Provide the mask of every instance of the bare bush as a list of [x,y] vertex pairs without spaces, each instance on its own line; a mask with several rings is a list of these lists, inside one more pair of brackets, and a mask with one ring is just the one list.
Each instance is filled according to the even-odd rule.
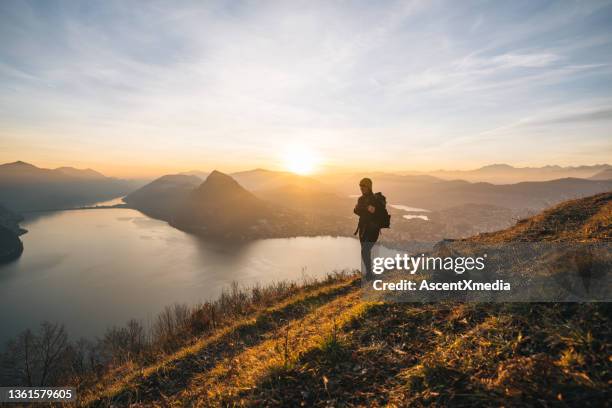
[[141,323],[134,319],[127,322],[126,327],[113,327],[107,330],[103,338],[98,341],[98,346],[102,359],[106,361],[111,361],[115,363],[122,363],[136,359],[143,353],[147,345],[147,340],[144,327]]
[[1,374],[1,384],[31,386],[43,386],[54,383],[58,378],[62,376],[65,368],[65,354],[69,345],[67,335],[63,325],[55,324],[48,322],[43,322],[36,334],[29,329],[22,332],[16,339],[9,341],[6,350],[2,355]]
[[85,339],[70,342],[63,325],[44,322],[37,333],[27,329],[9,342],[5,352],[0,355],[0,385],[14,386],[77,385],[95,381],[110,369],[128,363],[142,364],[155,360],[161,355],[171,353],[190,342],[236,320],[277,303],[303,290],[345,280],[353,276],[354,272],[343,271],[330,273],[321,281],[309,278],[301,283],[282,281],[263,286],[259,285],[243,288],[234,282],[228,290],[224,290],[217,300],[193,306],[178,303],[165,307],[148,329],[138,320],[132,319],[123,327],[114,326],[108,329],[102,337],[93,342]]

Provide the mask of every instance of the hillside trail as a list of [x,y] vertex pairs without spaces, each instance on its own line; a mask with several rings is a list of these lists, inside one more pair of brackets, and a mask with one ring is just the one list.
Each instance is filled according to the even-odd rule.
[[[154,406],[166,407],[191,406],[283,406],[288,403],[297,404],[303,399],[301,394],[295,395],[296,387],[303,387],[305,394],[321,387],[322,376],[309,373],[304,379],[303,373],[297,374],[301,384],[277,382],[279,377],[293,378],[292,369],[300,371],[312,363],[311,359],[331,341],[341,342],[350,353],[341,356],[342,363],[333,359],[331,367],[324,362],[319,369],[341,372],[331,394],[326,383],[316,399],[320,402],[328,398],[343,396],[357,404],[382,405],[391,400],[403,386],[402,372],[417,367],[423,356],[434,354],[478,323],[474,319],[468,325],[455,323],[460,317],[453,308],[428,305],[385,304],[380,302],[366,302],[361,299],[359,280],[328,287],[294,298],[265,311],[255,318],[238,324],[177,353],[161,364],[148,368],[139,376],[116,386],[113,394],[95,400],[89,405],[106,406],[117,404],[135,407]],[[272,381],[274,390],[265,389]],[[352,367],[364,367],[356,372]]]
[[189,384],[177,393],[163,396],[155,405],[176,407],[181,406],[293,406],[332,403],[341,400],[364,406],[384,406],[401,394],[405,384],[403,373],[420,366],[422,358],[437,354],[483,322],[478,318],[464,320],[469,310],[436,305],[390,304],[362,301],[359,291],[342,295],[308,314],[276,329],[268,339],[234,356],[222,359],[212,368],[194,375]]
[[312,311],[302,318],[293,320],[271,332],[266,340],[235,355],[223,358],[210,370],[202,371],[192,378],[189,385],[174,395],[163,399],[163,403],[172,406],[205,406],[226,405],[227,401],[252,388],[266,375],[277,370],[282,370],[293,365],[296,357],[321,344],[340,325],[357,316],[364,310],[365,304],[360,301],[359,291],[352,291]]
[[[154,401],[164,401],[188,388],[193,381],[214,371],[217,367],[225,365],[231,370],[236,366],[232,362],[246,350],[265,349],[280,338],[286,337],[286,333],[304,329],[304,322],[312,319],[331,307],[340,309],[349,305],[359,303],[359,279],[351,279],[350,281],[326,286],[294,296],[274,306],[267,308],[250,318],[240,320],[233,324],[199,340],[169,356],[159,363],[151,366],[135,370],[131,374],[124,376],[109,386],[105,386],[100,394],[87,395],[80,401],[80,405],[93,406],[127,405],[141,402],[149,407]],[[313,329],[311,322],[308,328]],[[342,302],[335,302],[339,298]]]

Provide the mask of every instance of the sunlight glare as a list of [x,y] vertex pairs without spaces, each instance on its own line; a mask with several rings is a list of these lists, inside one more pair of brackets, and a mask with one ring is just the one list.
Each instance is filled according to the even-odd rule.
[[312,150],[304,146],[291,146],[283,151],[283,156],[284,166],[287,170],[300,175],[308,175],[316,171],[317,166],[320,162],[319,156]]

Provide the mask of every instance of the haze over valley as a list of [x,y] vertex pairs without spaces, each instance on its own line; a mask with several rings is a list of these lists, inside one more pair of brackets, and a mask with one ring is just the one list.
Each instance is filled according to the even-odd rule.
[[[215,170],[196,170],[162,176],[146,184],[139,180],[109,178],[92,169],[81,170],[74,168],[43,169],[22,161],[0,165],[0,204],[4,206],[0,220],[7,236],[23,234],[17,223],[21,213],[77,208],[123,196],[124,206],[136,209],[149,216],[168,222],[171,226],[198,236],[233,241],[301,236],[351,236],[355,226],[352,210],[357,183],[361,177],[370,176],[375,180],[375,190],[383,192],[387,198],[394,228],[385,232],[383,240],[387,242],[420,241],[435,241],[447,238],[458,238],[508,227],[518,220],[564,200],[579,198],[611,190],[610,165],[570,167],[548,166],[541,168],[516,168],[506,165],[494,165],[468,172],[437,172],[433,174],[405,175],[379,172],[300,175],[290,172],[257,169],[226,174]],[[485,175],[498,183],[440,178],[441,174]],[[19,251],[18,240],[11,238],[6,241],[14,257]],[[522,174],[531,181],[506,182]],[[572,176],[555,179],[547,179],[555,175]]]

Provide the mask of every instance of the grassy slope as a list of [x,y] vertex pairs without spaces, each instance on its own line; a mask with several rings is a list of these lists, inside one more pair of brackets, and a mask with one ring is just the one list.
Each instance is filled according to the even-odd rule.
[[533,217],[519,221],[516,225],[505,230],[489,233],[481,234],[470,239],[475,241],[491,243],[513,241],[566,241],[589,242],[612,242],[612,191],[580,199],[563,202]]
[[[358,281],[350,280],[301,293],[248,319],[228,326],[150,367],[136,368],[127,375],[101,382],[98,388],[83,394],[83,404],[102,406],[111,404],[145,406],[300,406],[432,406],[482,406],[567,405],[604,406],[609,400],[612,380],[611,309],[607,304],[401,304],[366,303],[360,300]],[[568,240],[593,241],[610,240],[611,193],[564,203],[507,230],[473,238],[479,240]]]

